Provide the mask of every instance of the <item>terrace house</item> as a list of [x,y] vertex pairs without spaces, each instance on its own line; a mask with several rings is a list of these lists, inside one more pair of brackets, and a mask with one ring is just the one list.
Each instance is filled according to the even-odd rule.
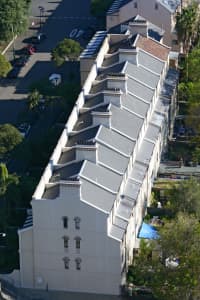
[[44,172],[32,198],[32,209],[22,229],[19,230],[19,249],[20,259],[19,286],[29,288],[70,291],[85,293],[119,295],[122,287],[126,284],[126,273],[134,255],[134,250],[139,247],[138,235],[150,197],[153,181],[157,174],[162,152],[165,148],[169,129],[170,106],[176,90],[177,71],[169,68],[169,58],[170,48],[143,35],[111,34],[102,31],[97,32],[80,57],[83,87],[56,147]]
[[137,15],[141,16],[150,22],[161,28],[164,32],[163,43],[171,47],[175,51],[179,51],[177,36],[175,28],[176,20],[176,13],[181,10],[181,0],[115,0],[110,8],[107,13],[106,22],[107,30],[109,30],[116,25],[121,24]]

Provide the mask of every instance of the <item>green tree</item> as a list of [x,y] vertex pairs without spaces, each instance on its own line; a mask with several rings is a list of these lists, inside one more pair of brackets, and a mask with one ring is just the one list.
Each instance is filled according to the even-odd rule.
[[36,107],[39,103],[40,98],[41,96],[38,90],[36,89],[35,89],[30,93],[29,94],[27,99],[29,108],[31,110]]
[[52,50],[51,55],[52,55],[52,59],[55,63],[57,66],[61,66],[66,60],[70,60],[71,61],[76,60],[79,56],[82,50],[82,49],[79,43],[71,39],[66,39],[66,37],[63,41],[59,42],[57,46]]
[[8,171],[6,165],[4,163],[0,163],[0,181],[1,183],[5,183],[8,178]]
[[12,68],[10,62],[7,61],[4,55],[0,54],[0,77],[6,77],[6,76],[11,69]]
[[14,174],[9,174],[6,166],[4,163],[0,163],[0,196],[5,195],[7,189],[9,185],[14,184],[18,184],[18,177]]
[[174,185],[173,188],[168,191],[168,197],[170,200],[170,207],[173,211],[175,214],[179,212],[181,212],[194,215],[198,218],[200,219],[200,200],[199,202],[200,196],[200,184],[198,180],[194,178],[190,178],[192,179],[182,181],[181,180],[179,184]]
[[199,81],[200,66],[199,57],[200,53],[200,49],[199,46],[194,48],[193,49],[185,58],[185,60],[183,64],[183,68],[181,73],[182,77],[183,78],[181,78],[183,82],[192,82]]
[[12,39],[14,34],[15,35],[22,32],[27,28],[28,20],[28,14],[29,10],[30,2],[26,0],[0,0],[0,40],[7,40]]
[[192,43],[194,42],[197,36],[199,25],[199,17],[198,4],[194,2],[193,3],[182,9],[181,13],[177,13],[176,20],[176,29],[179,41],[182,43],[184,52],[188,52]]
[[[200,277],[200,267],[199,244],[200,225],[198,220],[193,216],[180,213],[175,219],[174,219],[165,223],[164,227],[159,231],[160,237],[156,242],[150,242],[150,247],[154,254],[150,259],[149,255],[140,254],[129,271],[129,281],[137,285],[143,285],[151,288],[153,294],[157,299],[168,300],[168,299],[175,300],[183,299],[184,300],[196,299],[194,297],[199,293],[200,283],[199,279]],[[170,258],[178,260],[178,265],[174,266],[175,267],[166,264],[166,259]]]
[[22,140],[22,136],[18,130],[13,126],[10,124],[2,124],[4,125],[0,125],[0,157],[2,157],[9,152],[14,149],[14,147],[18,145]]
[[[187,115],[185,120],[187,128],[188,127],[189,129],[189,127],[194,131],[197,136],[192,137],[193,144],[195,141],[197,148],[199,143],[200,125],[199,121],[200,107],[200,103],[190,103],[189,102],[187,112],[188,110],[188,115]],[[200,161],[199,159],[198,161]]]

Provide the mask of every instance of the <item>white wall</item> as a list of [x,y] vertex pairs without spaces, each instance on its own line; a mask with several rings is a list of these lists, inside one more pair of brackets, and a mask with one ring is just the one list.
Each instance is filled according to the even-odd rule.
[[33,231],[32,227],[28,227],[30,228],[23,229],[18,231],[19,239],[19,244],[20,264],[20,276],[21,286],[29,287],[29,288],[33,287],[34,277],[34,269],[33,248]]
[[[98,293],[115,294],[119,294],[120,278],[121,269],[120,260],[120,251],[119,242],[107,237],[107,215],[88,205],[80,201],[80,194],[79,187],[62,185],[60,196],[57,200],[32,201],[34,225],[34,249],[35,271],[35,281],[39,276],[44,281],[40,284],[36,283],[35,288],[45,288],[47,284],[49,289],[67,290],[69,291]],[[81,246],[80,253],[77,253],[74,237],[81,236]],[[70,266],[69,270],[65,270],[62,258],[66,256],[70,258]],[[74,261],[78,256],[82,259],[81,267],[80,271],[76,270]],[[75,229],[74,216],[81,217],[80,230]],[[69,225],[68,229],[63,228],[62,217],[69,216]],[[69,247],[67,251],[64,248],[63,235],[69,236]]]

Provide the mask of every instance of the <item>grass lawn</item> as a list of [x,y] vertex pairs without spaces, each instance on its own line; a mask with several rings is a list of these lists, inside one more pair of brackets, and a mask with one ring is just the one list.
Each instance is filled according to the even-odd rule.
[[0,41],[0,53],[3,51],[8,44],[8,42],[6,42]]

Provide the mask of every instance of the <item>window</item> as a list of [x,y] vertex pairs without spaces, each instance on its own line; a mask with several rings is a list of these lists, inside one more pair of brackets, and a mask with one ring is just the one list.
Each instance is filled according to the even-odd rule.
[[64,228],[68,228],[68,217],[65,216],[62,218],[63,222],[63,226]]
[[80,229],[80,221],[81,221],[80,217],[76,217],[74,218],[75,224],[75,229]]
[[79,237],[75,237],[75,241],[76,249],[80,249],[80,244],[81,238]]
[[137,2],[134,3],[134,8],[138,8]]
[[69,269],[69,265],[70,259],[67,257],[65,257],[63,258],[64,264],[65,269]]
[[81,260],[82,262],[81,258],[76,258],[75,261],[76,265],[76,269],[79,270],[81,270]]
[[158,10],[158,3],[156,1],[155,6],[155,10]]
[[63,236],[64,243],[64,247],[66,250],[69,246],[69,237],[65,236]]

